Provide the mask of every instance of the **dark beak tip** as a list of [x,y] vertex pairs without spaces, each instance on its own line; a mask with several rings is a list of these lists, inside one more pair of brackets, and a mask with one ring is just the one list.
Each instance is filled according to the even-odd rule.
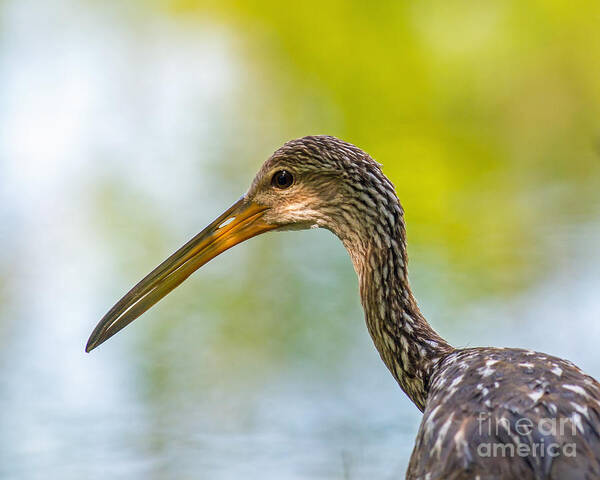
[[91,338],[90,338],[87,343],[85,347],[85,353],[89,353],[99,345],[96,341]]

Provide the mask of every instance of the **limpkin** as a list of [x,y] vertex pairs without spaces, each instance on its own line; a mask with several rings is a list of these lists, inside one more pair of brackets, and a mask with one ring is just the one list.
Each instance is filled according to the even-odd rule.
[[349,253],[359,280],[359,289],[368,330],[383,361],[402,389],[423,414],[406,477],[410,479],[600,479],[600,384],[569,361],[533,351],[507,348],[453,348],[433,330],[419,310],[408,283],[405,226],[402,209],[393,185],[382,172],[380,165],[361,149],[331,136],[309,136],[284,143],[262,166],[246,194],[200,233],[160,265],[128,292],[101,320],[91,335],[86,347],[89,352],[134,320],[180,284],[199,267],[236,244],[267,231],[324,228],[338,236]]

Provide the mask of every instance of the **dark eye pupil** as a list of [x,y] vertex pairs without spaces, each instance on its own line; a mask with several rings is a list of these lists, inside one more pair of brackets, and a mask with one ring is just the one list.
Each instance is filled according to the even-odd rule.
[[282,170],[275,173],[272,180],[273,185],[277,187],[282,189],[287,188],[291,186],[293,182],[293,178],[292,174],[284,170]]

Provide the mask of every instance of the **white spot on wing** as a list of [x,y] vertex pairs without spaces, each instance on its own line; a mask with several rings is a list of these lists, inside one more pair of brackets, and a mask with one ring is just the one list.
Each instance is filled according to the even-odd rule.
[[487,367],[478,369],[478,374],[479,372],[482,377],[486,377],[491,375],[496,371],[486,364],[486,366]]
[[434,418],[437,412],[441,405],[437,405],[431,412],[428,416],[428,417],[425,424],[425,437],[424,437],[426,442],[429,441],[430,436],[435,426],[435,422]]
[[574,402],[570,402],[570,403],[577,412],[583,415],[587,418],[589,419],[589,415],[587,406],[582,406]]
[[438,432],[438,435],[436,441],[432,450],[432,454],[433,453],[437,452],[438,459],[440,457],[443,441],[451,425],[454,413],[451,413],[447,420],[444,423]]
[[464,436],[464,427],[462,427],[455,433],[454,440],[455,444],[457,453],[460,456],[466,456],[469,450],[467,441]]
[[588,386],[595,388],[593,389],[598,389],[598,385],[592,379],[588,378],[587,377],[584,381],[584,383]]
[[577,413],[573,413],[571,417],[572,422],[581,433],[584,434],[584,429],[581,420],[581,416]]
[[581,386],[575,385],[566,384],[562,386],[565,389],[570,390],[583,396],[586,397],[588,396],[586,392]]
[[545,393],[543,389],[539,389],[539,390],[533,392],[527,395],[530,397],[535,404],[544,394]]
[[455,378],[454,379],[450,385],[449,388],[453,388],[457,386],[462,380],[464,376],[465,375],[461,375]]

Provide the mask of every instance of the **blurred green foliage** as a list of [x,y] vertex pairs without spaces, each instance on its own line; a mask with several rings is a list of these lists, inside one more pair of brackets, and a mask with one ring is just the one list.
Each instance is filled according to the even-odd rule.
[[465,285],[470,295],[518,292],[545,271],[548,260],[557,254],[544,226],[575,222],[597,210],[600,161],[600,65],[599,2],[581,1],[489,2],[443,1],[408,2],[308,1],[285,5],[277,1],[181,1],[156,3],[165,13],[183,19],[195,18],[200,25],[208,19],[232,30],[248,76],[258,81],[263,112],[259,123],[278,133],[269,137],[285,139],[311,133],[335,134],[364,148],[380,161],[396,185],[407,212],[410,244],[438,252],[438,256],[426,255],[418,261],[442,257],[473,281]]
[[[596,217],[598,210],[600,127],[600,35],[597,30],[600,3],[528,2],[298,2],[288,6],[274,1],[243,2],[159,1],[139,3],[187,28],[217,31],[236,54],[236,78],[226,109],[230,114],[215,120],[217,155],[198,169],[198,178],[210,178],[210,186],[194,194],[189,203],[212,212],[211,198],[234,200],[244,190],[262,161],[285,140],[309,134],[333,134],[362,147],[381,163],[395,184],[406,211],[413,282],[426,312],[435,310],[434,326],[454,322],[466,304],[523,292],[560,264],[564,248],[558,240],[561,231]],[[156,314],[162,316],[141,340],[153,396],[168,395],[170,399],[157,405],[171,405],[173,392],[189,391],[192,399],[205,393],[205,384],[240,371],[262,376],[288,362],[333,367],[335,358],[349,355],[356,329],[362,330],[355,276],[341,247],[325,231],[270,236],[235,249],[218,260],[220,267],[206,266],[182,292],[166,299]],[[163,222],[163,232],[153,231],[166,213],[158,207],[146,218],[138,214],[144,206],[126,205],[129,192],[111,208],[107,197],[119,199],[121,189],[100,187],[98,201],[107,221],[123,223],[116,229],[132,229],[153,238],[145,250],[136,249],[130,269],[138,276],[185,239],[169,232],[170,222]],[[189,378],[189,363],[202,363],[202,375]],[[204,158],[210,148],[197,144],[197,155]]]

